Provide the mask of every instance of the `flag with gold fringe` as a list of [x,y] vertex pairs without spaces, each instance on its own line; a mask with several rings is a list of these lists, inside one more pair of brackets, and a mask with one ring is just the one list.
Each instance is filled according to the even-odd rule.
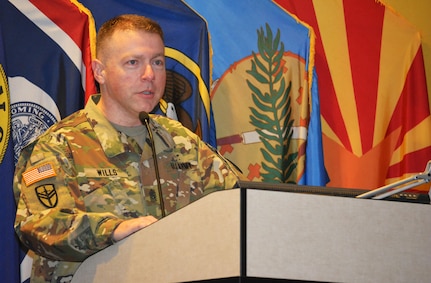
[[95,20],[96,28],[109,19],[121,14],[139,14],[156,20],[162,27],[164,32],[167,76],[167,81],[165,93],[159,109],[155,109],[155,113],[164,114],[178,120],[185,126],[198,135],[206,142],[214,146],[216,142],[214,121],[209,93],[209,52],[207,28],[205,22],[193,11],[181,1],[165,0],[104,0],[102,6],[100,1],[94,0],[83,0],[79,1],[90,10]]
[[[97,92],[91,68],[91,59],[95,33],[94,23],[85,8],[75,0],[30,0],[1,0],[0,5],[0,24],[2,28],[7,79],[9,83],[10,99],[10,106],[9,110],[11,131],[9,137],[10,141],[7,153],[12,155],[12,162],[7,154],[1,166],[2,181],[3,201],[8,201],[7,205],[1,205],[2,209],[8,209],[8,213],[2,213],[8,223],[5,233],[13,228],[15,213],[12,186],[8,179],[3,179],[3,175],[14,170],[14,164],[20,153],[21,149],[56,122],[84,106],[85,96]],[[13,246],[14,241],[4,241],[10,245],[8,250],[2,250],[1,257],[6,257],[7,264],[2,264],[2,269],[10,276],[18,271],[11,266],[15,263],[15,258],[21,254]],[[28,282],[32,261],[31,255],[24,252],[21,257],[20,275],[21,280],[8,280],[2,275],[3,282]]]

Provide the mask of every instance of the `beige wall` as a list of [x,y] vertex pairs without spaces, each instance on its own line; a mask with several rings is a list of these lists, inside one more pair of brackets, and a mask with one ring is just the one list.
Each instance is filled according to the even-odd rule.
[[405,18],[416,27],[421,32],[422,36],[422,43],[427,81],[428,94],[430,98],[430,106],[431,104],[431,18],[431,0],[382,0],[381,2],[385,3],[389,6],[393,8],[397,13],[401,15]]

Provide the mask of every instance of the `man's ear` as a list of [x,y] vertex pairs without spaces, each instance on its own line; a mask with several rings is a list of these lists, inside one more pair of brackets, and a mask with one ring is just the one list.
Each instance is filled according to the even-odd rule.
[[104,82],[104,67],[103,63],[99,60],[98,59],[94,59],[92,62],[92,67],[95,80],[100,84],[103,84]]

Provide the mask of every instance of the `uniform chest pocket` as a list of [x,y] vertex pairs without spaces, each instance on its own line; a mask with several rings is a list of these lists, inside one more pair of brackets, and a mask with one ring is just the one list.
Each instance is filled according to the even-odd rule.
[[143,211],[142,202],[142,191],[140,188],[138,180],[124,172],[112,169],[91,169],[87,171],[78,178],[79,188],[85,204],[87,211],[100,212],[112,211],[117,214],[122,216],[133,211]]

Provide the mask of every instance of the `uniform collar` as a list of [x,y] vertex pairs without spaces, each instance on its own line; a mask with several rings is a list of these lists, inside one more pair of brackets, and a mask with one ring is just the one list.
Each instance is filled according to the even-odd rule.
[[108,157],[112,157],[125,152],[127,150],[122,142],[127,143],[127,141],[122,141],[118,132],[106,118],[101,111],[97,108],[97,104],[101,98],[100,94],[90,96],[85,107],[87,118],[93,129],[105,153]]
[[[99,93],[90,97],[85,107],[87,118],[93,129],[105,153],[109,158],[125,152],[130,151],[130,146],[125,136],[120,134],[106,118],[101,111],[97,108],[97,104],[101,96]],[[170,134],[160,125],[153,120],[155,119],[150,119],[150,126],[152,130],[155,141],[157,153],[173,148],[175,144]]]

